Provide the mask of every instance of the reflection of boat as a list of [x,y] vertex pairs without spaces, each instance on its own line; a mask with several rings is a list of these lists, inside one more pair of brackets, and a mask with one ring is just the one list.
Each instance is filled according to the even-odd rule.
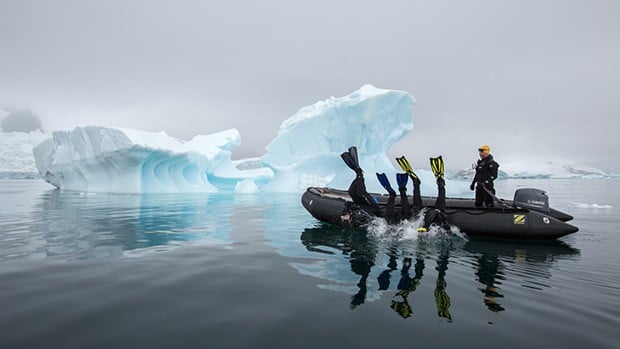
[[464,247],[464,250],[471,253],[501,256],[537,262],[546,262],[571,256],[579,256],[580,250],[570,246],[564,242],[556,240],[544,241],[521,241],[517,242],[513,241],[506,241],[475,239],[467,242]]
[[[520,189],[515,194],[515,201],[503,201],[504,205],[497,205],[491,208],[475,208],[473,199],[459,198],[447,199],[446,215],[450,224],[456,226],[463,232],[469,235],[474,236],[521,239],[552,239],[576,232],[578,228],[565,222],[574,217],[549,207],[545,193],[535,189]],[[329,188],[310,187],[302,196],[302,203],[312,216],[321,221],[341,226],[362,226],[374,217],[369,208],[353,204],[349,195],[346,191]],[[388,195],[371,194],[379,203],[384,211]],[[436,199],[432,197],[423,197],[423,203],[425,207],[433,207]],[[400,209],[397,203],[396,210]]]
[[366,231],[357,229],[342,229],[342,228],[329,225],[321,225],[318,227],[304,229],[301,236],[301,240],[308,250],[316,252],[332,253],[322,249],[321,245],[345,251],[349,251],[357,249],[362,250],[367,250],[366,244],[370,242]]

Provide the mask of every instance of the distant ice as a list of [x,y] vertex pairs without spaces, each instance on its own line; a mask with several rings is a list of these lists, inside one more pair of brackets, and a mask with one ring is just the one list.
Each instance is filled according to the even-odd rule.
[[[500,165],[499,170],[499,179],[563,179],[578,178],[587,179],[610,178],[618,177],[618,174],[609,173],[587,165],[560,161],[539,161],[533,160],[516,162],[514,161],[502,162],[501,159],[497,159]],[[472,179],[475,172],[473,169],[467,169],[459,172],[453,177],[457,179]]]
[[40,131],[32,132],[0,132],[0,179],[14,179],[35,178],[39,177],[32,151],[33,147],[41,142],[49,136]]
[[570,202],[568,203],[570,207],[579,208],[585,208],[604,209],[611,209],[612,207],[611,205],[607,204],[600,205],[596,203],[590,203],[592,204],[584,203],[574,202]]

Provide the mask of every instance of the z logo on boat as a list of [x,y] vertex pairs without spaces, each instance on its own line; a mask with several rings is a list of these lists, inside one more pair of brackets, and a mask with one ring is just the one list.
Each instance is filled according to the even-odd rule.
[[513,224],[525,224],[526,220],[526,216],[524,215],[519,215],[515,214],[514,216],[513,214]]

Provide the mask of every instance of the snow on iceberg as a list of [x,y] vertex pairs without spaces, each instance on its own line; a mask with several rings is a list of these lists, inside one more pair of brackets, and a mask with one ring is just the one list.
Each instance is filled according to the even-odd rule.
[[369,191],[383,191],[374,176],[375,172],[395,173],[394,168],[386,154],[387,150],[409,132],[413,127],[413,108],[415,101],[411,94],[401,91],[379,89],[369,85],[365,85],[350,95],[339,98],[332,97],[301,109],[294,115],[282,123],[278,134],[266,148],[267,152],[262,158],[262,162],[274,171],[274,179],[261,189],[266,191],[281,192],[301,192],[309,186],[328,186],[347,189],[355,175],[346,167],[339,156],[352,145],[357,146],[360,158],[360,166],[368,173],[366,183]]
[[272,174],[262,171],[239,171],[230,160],[231,150],[241,142],[238,130],[233,129],[209,135],[199,135],[186,142],[175,139],[162,132],[156,133],[127,129],[87,126],[89,127],[77,127],[71,131],[55,131],[51,137],[41,143],[33,149],[36,165],[42,177],[56,187],[66,190],[92,192],[137,193],[171,193],[216,192],[218,187],[234,187],[237,182],[251,177],[259,181],[268,181]]

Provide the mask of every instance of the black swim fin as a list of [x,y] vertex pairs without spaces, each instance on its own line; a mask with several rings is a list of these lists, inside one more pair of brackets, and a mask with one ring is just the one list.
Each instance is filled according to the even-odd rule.
[[444,176],[444,163],[441,155],[436,158],[430,158],[430,162],[432,171],[437,180],[441,179],[445,179]]
[[359,168],[359,161],[358,152],[356,146],[353,146],[349,147],[348,151],[352,158],[355,164],[356,168]]
[[412,168],[405,156],[401,156],[400,158],[396,158],[397,163],[398,163],[401,168],[405,173],[411,177],[414,182],[417,181],[419,184],[420,180],[419,177],[414,173]]
[[376,173],[378,179],[380,183],[386,190],[387,191],[392,195],[395,195],[395,192],[390,183],[385,173]]
[[349,152],[343,152],[341,155],[341,157],[347,166],[351,169],[355,171],[358,167],[356,163]]

